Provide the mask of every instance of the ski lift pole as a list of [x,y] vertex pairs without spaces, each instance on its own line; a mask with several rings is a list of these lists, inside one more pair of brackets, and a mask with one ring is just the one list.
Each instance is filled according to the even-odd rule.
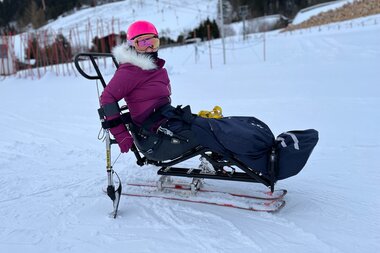
[[220,15],[221,21],[221,30],[222,40],[223,56],[223,63],[226,64],[226,57],[225,42],[225,38],[224,21],[224,13],[223,0],[219,0]]

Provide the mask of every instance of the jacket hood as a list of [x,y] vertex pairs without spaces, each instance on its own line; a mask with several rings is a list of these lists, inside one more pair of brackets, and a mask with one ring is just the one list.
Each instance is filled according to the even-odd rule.
[[155,60],[149,55],[138,53],[133,49],[131,48],[126,44],[122,44],[113,48],[112,53],[118,62],[122,64],[128,63],[136,66],[139,67],[144,70],[150,70],[157,69],[157,65],[155,64]]

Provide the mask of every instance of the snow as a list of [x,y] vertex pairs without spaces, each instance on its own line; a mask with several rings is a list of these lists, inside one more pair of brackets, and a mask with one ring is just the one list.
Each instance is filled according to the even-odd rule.
[[[153,3],[153,0],[126,0],[102,5],[92,8],[86,8],[78,10],[70,15],[62,15],[55,20],[40,28],[36,32],[41,44],[48,44],[52,42],[57,34],[62,34],[70,40],[72,46],[77,47],[91,48],[93,39],[97,36],[102,37],[112,33],[126,32],[129,25],[136,20],[148,20],[156,25],[160,36],[165,36],[177,41],[178,35],[187,35],[192,30],[199,26],[199,24],[208,18],[211,20],[217,19],[217,0],[199,0],[195,1],[185,0],[180,1],[168,0],[158,0]],[[26,42],[31,33],[25,33],[12,36],[16,58],[24,62],[27,43]]]
[[292,22],[293,25],[299,24],[309,19],[313,16],[320,14],[321,12],[325,12],[339,8],[348,3],[352,3],[356,0],[339,0],[337,1],[333,1],[325,3],[320,4],[306,8],[298,12],[296,16]]
[[141,0],[127,0],[119,2],[111,3],[105,5],[101,5],[94,8],[89,8],[78,11],[71,15],[59,18],[43,27],[39,30],[51,29],[55,31],[61,30],[64,35],[68,35],[70,30],[78,27],[83,36],[85,32],[86,24],[91,23],[92,34],[97,34],[100,29],[102,33],[111,29],[109,26],[113,25],[117,33],[119,30],[126,31],[127,27],[134,21],[139,20],[148,20],[159,27],[159,33],[176,40],[178,36],[185,31],[196,27],[208,17],[211,19],[216,19],[217,11],[217,0],[208,0],[196,1],[184,0],[180,1],[166,0],[149,1]]
[[[39,80],[10,77],[0,82],[1,133],[0,154],[0,252],[111,252],[116,251],[139,252],[347,252],[376,252],[380,247],[379,170],[380,136],[378,132],[380,109],[380,76],[379,72],[380,42],[380,27],[378,22],[372,25],[320,31],[316,29],[294,34],[273,32],[266,35],[266,58],[264,62],[262,40],[254,35],[243,42],[239,36],[226,38],[227,64],[223,64],[220,40],[212,41],[212,70],[209,64],[208,43],[198,45],[198,57],[195,61],[194,45],[163,49],[158,53],[166,60],[173,91],[173,104],[190,104],[194,112],[220,105],[225,115],[253,115],[266,122],[276,135],[288,130],[314,128],[320,132],[320,141],[303,171],[297,176],[278,182],[277,187],[287,189],[286,206],[277,214],[255,213],[235,209],[155,199],[124,197],[120,203],[120,215],[116,220],[107,216],[112,210],[111,201],[101,192],[106,183],[104,143],[96,140],[100,126],[97,114],[98,103],[95,82],[72,76],[62,77],[50,72]],[[145,180],[158,180],[154,166],[140,167],[136,165],[134,156],[130,153],[121,155],[114,166],[124,183]],[[264,186],[246,183],[206,180],[208,186],[245,193]],[[110,79],[113,71],[109,64],[104,71]],[[113,150],[113,160],[120,154],[115,146]],[[186,163],[197,167],[199,161],[193,160]],[[361,19],[352,22],[362,23]]]
[[[281,19],[286,17],[279,14],[274,14],[276,15],[272,15],[255,18],[254,19],[246,20],[246,33],[257,33],[261,31],[268,30],[273,30],[275,27],[277,23],[281,22]],[[232,23],[225,26],[233,30],[233,33],[237,35],[240,34],[241,36],[244,32],[244,27],[243,22],[239,21],[239,22]]]

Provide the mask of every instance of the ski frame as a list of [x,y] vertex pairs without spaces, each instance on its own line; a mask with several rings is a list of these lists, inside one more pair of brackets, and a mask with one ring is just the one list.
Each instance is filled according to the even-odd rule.
[[[140,166],[149,164],[161,167],[157,173],[158,175],[169,176],[174,176],[196,178],[202,178],[233,181],[238,181],[260,183],[270,188],[273,193],[274,189],[275,179],[272,175],[270,180],[254,171],[249,168],[237,159],[229,156],[228,161],[215,159],[212,156],[212,151],[202,147],[197,147],[177,158],[167,161],[158,161],[150,160],[146,157],[141,155],[135,144],[132,144],[131,150],[137,159],[136,163]],[[96,62],[98,58],[112,58],[114,64],[118,69],[119,65],[112,53],[94,53],[80,53],[75,56],[74,61],[76,68],[81,75],[87,79],[92,80],[99,80],[104,89],[107,85],[102,75]],[[105,135],[106,142],[106,165],[108,182],[107,195],[112,199],[114,206],[114,219],[117,215],[117,211],[121,195],[121,181],[111,166],[111,145],[117,143],[110,135],[108,128]],[[213,173],[205,173],[200,169],[172,167],[175,165],[196,156],[200,156],[208,161],[215,168],[222,168],[225,166],[232,168],[233,170],[229,172],[220,169]],[[80,61],[86,58],[90,60],[97,75],[89,75],[80,67]],[[270,173],[274,175],[277,158],[272,149],[270,156],[269,165]],[[119,185],[116,189],[113,180],[113,174],[116,174],[119,180]],[[239,172],[234,171],[233,165],[243,171]],[[129,108],[123,107],[122,112]]]

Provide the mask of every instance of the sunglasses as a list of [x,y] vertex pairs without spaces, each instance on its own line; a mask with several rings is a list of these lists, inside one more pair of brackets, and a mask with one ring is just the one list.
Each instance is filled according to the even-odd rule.
[[154,50],[158,49],[160,42],[157,36],[149,34],[145,35],[142,35],[137,37],[132,40],[129,40],[128,43],[130,46],[134,46],[137,51],[145,51],[149,48],[151,48]]

